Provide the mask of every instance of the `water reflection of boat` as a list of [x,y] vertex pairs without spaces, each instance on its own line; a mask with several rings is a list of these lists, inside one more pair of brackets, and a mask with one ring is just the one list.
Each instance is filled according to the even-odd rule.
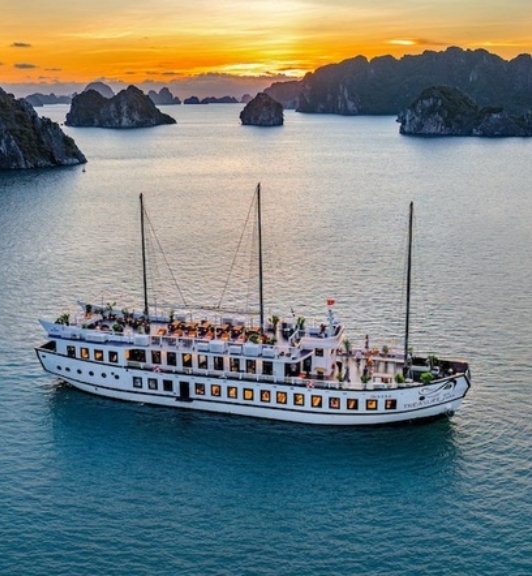
[[368,340],[362,349],[352,350],[342,325],[334,315],[334,300],[327,301],[327,314],[324,322],[309,326],[303,318],[264,318],[260,184],[254,199],[257,215],[259,312],[253,315],[217,308],[175,311],[160,315],[150,314],[146,278],[145,213],[141,195],[141,222],[144,289],[144,310],[137,314],[112,306],[100,307],[81,302],[78,313],[61,317],[54,323],[41,320],[49,341],[35,349],[43,368],[76,388],[89,393],[116,399],[166,406],[313,424],[344,425],[372,425],[412,421],[454,414],[470,387],[469,365],[461,360],[439,358],[435,356],[411,356],[409,346],[410,283],[413,205],[410,206],[407,300],[404,349],[402,353],[371,349]]

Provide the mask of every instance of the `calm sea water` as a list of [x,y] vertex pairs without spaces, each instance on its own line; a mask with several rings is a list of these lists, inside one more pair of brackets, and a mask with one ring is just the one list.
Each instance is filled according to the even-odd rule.
[[[412,139],[399,136],[394,118],[346,118],[285,113],[285,127],[266,129],[239,126],[239,105],[167,107],[178,125],[127,131],[65,128],[90,160],[85,167],[0,174],[0,324],[0,439],[0,574],[158,574],[245,575],[442,574],[524,575],[532,573],[531,382],[529,356],[532,346],[532,140]],[[336,298],[336,314],[346,322],[354,344],[368,333],[375,344],[400,342],[408,202],[415,201],[415,297],[414,348],[468,357],[473,371],[473,388],[453,420],[405,428],[326,429],[130,405],[91,397],[65,387],[41,371],[32,348],[44,338],[36,319],[55,317],[79,299],[139,303],[141,287],[138,228],[138,194],[143,193],[154,225],[187,303],[218,303],[255,186],[260,180],[263,191],[268,313],[294,313],[311,318],[324,312],[326,298]],[[67,107],[45,107],[40,113],[62,122]],[[165,300],[170,278],[162,269],[158,279]]]

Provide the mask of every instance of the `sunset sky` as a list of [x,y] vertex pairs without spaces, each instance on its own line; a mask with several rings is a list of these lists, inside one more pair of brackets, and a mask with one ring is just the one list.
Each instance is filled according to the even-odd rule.
[[532,51],[532,0],[270,0],[101,0],[1,0],[0,53],[0,86],[84,84],[96,79],[134,84],[150,81],[163,85],[200,78],[221,79],[232,75],[273,79],[279,76],[298,77],[325,64],[362,54],[366,56],[416,54],[428,49],[441,51],[450,45],[473,49],[484,48],[507,59]]

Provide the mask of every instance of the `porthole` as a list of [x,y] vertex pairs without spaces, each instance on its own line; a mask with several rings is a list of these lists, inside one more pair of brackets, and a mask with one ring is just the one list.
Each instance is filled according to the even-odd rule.
[[77,369],[77,373],[80,374],[82,374],[82,370],[81,369]]
[[58,365],[57,368],[57,370],[61,371],[62,369],[62,367]]
[[94,372],[93,371],[89,371],[89,376],[94,376]]
[[106,378],[107,376],[107,374],[105,373],[103,373],[101,374],[102,378]]

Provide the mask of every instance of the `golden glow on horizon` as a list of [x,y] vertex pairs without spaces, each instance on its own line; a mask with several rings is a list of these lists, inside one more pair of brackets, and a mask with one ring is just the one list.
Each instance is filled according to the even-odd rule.
[[369,58],[390,53],[398,58],[406,53],[419,53],[426,49],[441,50],[453,45],[471,49],[485,48],[507,58],[532,50],[532,13],[527,0],[508,0],[498,7],[480,0],[453,0],[443,3],[438,0],[405,0],[400,4],[393,0],[381,0],[376,7],[374,0],[285,0],[281,3],[257,0],[196,0],[193,6],[183,0],[88,0],[76,4],[68,0],[32,0],[30,10],[27,1],[21,0],[2,10],[2,45],[0,49],[0,83],[61,82],[88,82],[97,78],[135,82],[151,79],[161,81],[212,73],[244,76],[283,75],[298,77],[323,65],[362,54]]

